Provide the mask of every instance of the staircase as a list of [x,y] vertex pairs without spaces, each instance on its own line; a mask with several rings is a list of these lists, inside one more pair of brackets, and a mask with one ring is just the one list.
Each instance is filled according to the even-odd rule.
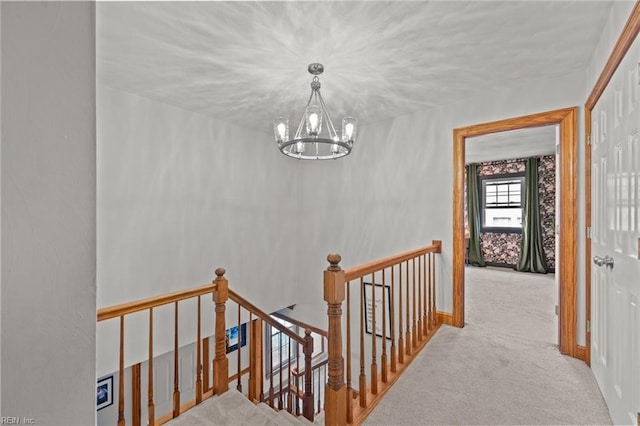
[[[211,284],[100,309],[97,316],[98,322],[119,319],[119,367],[113,401],[117,400],[117,426],[125,426],[130,416],[132,425],[264,425],[313,424],[341,425],[361,423],[436,332],[442,322],[436,307],[436,255],[441,253],[441,241],[433,241],[430,245],[343,270],[340,265],[341,256],[333,253],[328,256],[329,267],[323,272],[323,297],[327,307],[328,330],[321,330],[304,324],[295,326],[304,329],[304,337],[230,289],[223,267],[215,270],[216,277]],[[148,358],[146,364],[146,382],[141,361],[131,365],[130,387],[125,385],[125,316],[137,314],[138,326],[147,327]],[[156,347],[153,335],[158,333],[169,334],[173,339],[173,373],[156,383],[154,362]],[[195,353],[187,362],[195,366],[189,373],[182,372],[179,330],[190,326],[196,330]],[[190,321],[179,320],[178,304],[189,300],[197,306]],[[202,306],[215,312],[214,334],[210,335],[210,324],[203,323]],[[173,389],[170,400],[163,398],[162,404],[156,408],[156,393],[168,397],[169,386]],[[182,392],[188,382],[193,384],[193,393]],[[127,327],[136,327],[135,322],[127,319]],[[318,352],[327,353],[326,358],[320,361]],[[146,411],[144,407],[143,389],[146,389]],[[172,316],[173,328],[160,325],[170,323]],[[205,304],[205,300],[213,301],[213,306]],[[257,405],[252,401],[269,401]],[[155,311],[160,316],[154,321]]]
[[215,396],[188,410],[166,424],[172,426],[217,425],[242,425],[263,426],[324,424],[324,417],[323,413],[315,417],[314,422],[310,422],[302,416],[296,417],[284,410],[276,411],[264,403],[254,404],[238,391],[231,389],[219,396]]

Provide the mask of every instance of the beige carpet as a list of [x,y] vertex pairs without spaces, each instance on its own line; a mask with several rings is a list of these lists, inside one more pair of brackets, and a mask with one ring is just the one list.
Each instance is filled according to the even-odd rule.
[[407,371],[387,394],[366,420],[365,424],[376,425],[441,424],[445,425],[460,424],[512,425],[519,424],[611,424],[607,409],[590,369],[581,361],[560,355],[555,343],[554,324],[555,287],[553,275],[522,273],[502,268],[482,268],[466,267],[466,326],[462,329],[443,326]]

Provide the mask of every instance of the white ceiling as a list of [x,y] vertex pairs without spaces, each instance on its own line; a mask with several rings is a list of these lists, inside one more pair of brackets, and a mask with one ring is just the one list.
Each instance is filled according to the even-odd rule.
[[548,126],[521,129],[467,138],[465,141],[465,161],[467,164],[472,163],[520,158],[525,158],[535,156],[554,154],[555,152],[557,124]]
[[358,117],[361,125],[465,99],[477,92],[514,83],[522,79],[535,79],[564,74],[585,68],[607,17],[611,1],[422,1],[410,2],[370,1],[202,2],[97,2],[97,67],[99,80],[107,85],[262,131],[270,131],[272,118],[283,115],[298,120],[308,96],[311,77],[306,70],[308,63],[322,62],[326,71],[320,78],[326,103],[336,122],[343,114]]

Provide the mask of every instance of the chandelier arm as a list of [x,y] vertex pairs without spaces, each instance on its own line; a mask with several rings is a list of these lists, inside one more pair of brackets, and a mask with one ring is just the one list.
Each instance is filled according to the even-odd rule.
[[305,120],[305,116],[307,107],[310,105],[312,99],[313,99],[314,92],[312,89],[312,91],[309,98],[307,103],[304,109],[297,129],[295,134],[294,135],[294,139],[298,139],[302,137],[302,130]]
[[[318,90],[318,96],[319,100],[324,112],[327,117],[327,120],[329,124],[328,128],[329,127],[330,129],[329,134],[330,138],[337,137],[337,133],[333,124],[331,117],[322,97]],[[333,131],[333,135],[331,135],[331,131]]]

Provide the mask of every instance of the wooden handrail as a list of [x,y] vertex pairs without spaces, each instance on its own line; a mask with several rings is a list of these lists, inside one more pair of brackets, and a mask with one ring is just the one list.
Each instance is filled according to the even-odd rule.
[[290,338],[303,346],[305,343],[304,338],[298,335],[286,327],[276,321],[268,314],[263,311],[241,296],[229,289],[228,292],[230,299],[239,304],[244,308],[259,318],[277,329],[281,332],[285,334]]
[[99,309],[97,313],[97,320],[98,322],[141,311],[160,306],[184,300],[201,295],[211,293],[217,290],[217,285],[215,282],[206,285],[189,289],[178,291],[136,301],[117,305],[105,308]]
[[391,256],[368,263],[350,268],[345,270],[345,280],[349,281],[360,278],[389,267],[406,261],[427,253],[441,253],[441,241],[433,241],[431,245],[426,246]]
[[309,329],[313,332],[322,336],[328,337],[328,332],[319,328],[294,318],[292,318],[279,312],[275,312],[271,314],[271,315],[289,322],[295,325],[304,329]]
[[[351,424],[360,424],[439,328],[440,322],[436,315],[435,294],[435,256],[442,251],[442,242],[435,240],[429,245],[345,270],[340,267],[341,256],[333,253],[326,256],[330,266],[324,271],[323,290],[324,299],[327,303],[328,340],[327,379],[325,389],[325,425],[344,426]],[[359,329],[359,349],[360,358],[359,393],[351,390],[351,361],[353,357],[350,327],[355,323]],[[346,343],[342,337],[344,323],[343,306],[346,299]],[[359,294],[359,303],[351,307],[351,293]],[[365,294],[365,280],[372,285],[370,297]],[[365,355],[370,349],[369,366],[365,365]],[[350,285],[359,286],[358,291],[350,291]],[[374,285],[380,287],[381,295],[377,295]],[[379,332],[377,325],[378,320],[383,321]],[[389,342],[391,354],[390,361],[387,352]],[[346,372],[344,353],[346,353]],[[365,330],[371,336],[365,336]],[[370,344],[364,345],[370,339]]]
[[[312,371],[317,369],[323,366],[328,364],[328,358],[312,366]],[[302,371],[298,371],[295,367],[293,368],[292,369],[292,376],[297,377],[303,376],[305,372],[304,368]]]

